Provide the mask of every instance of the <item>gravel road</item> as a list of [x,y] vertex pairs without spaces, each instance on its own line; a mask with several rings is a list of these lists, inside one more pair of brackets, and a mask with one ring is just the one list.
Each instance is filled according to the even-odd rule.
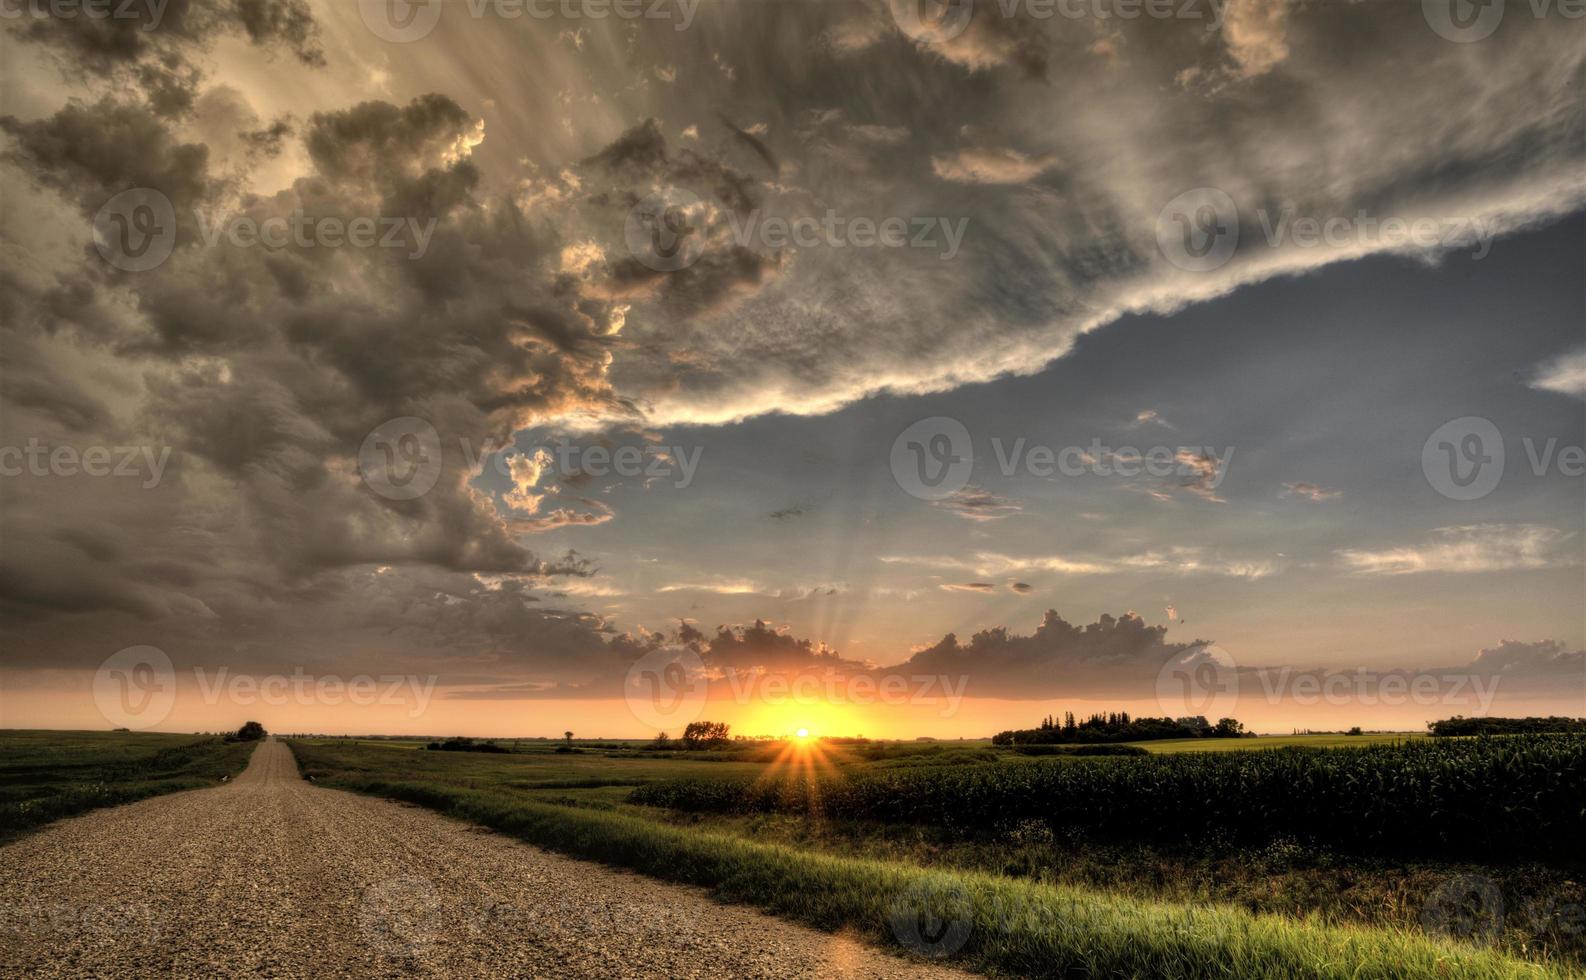
[[261,742],[245,772],[227,786],[164,796],[67,820],[0,849],[0,977],[42,976],[103,977],[363,977],[367,976],[546,977],[965,977],[961,973],[898,958],[855,941],[802,928],[744,908],[717,904],[703,892],[555,855],[415,807],[314,786],[302,780],[285,743]]

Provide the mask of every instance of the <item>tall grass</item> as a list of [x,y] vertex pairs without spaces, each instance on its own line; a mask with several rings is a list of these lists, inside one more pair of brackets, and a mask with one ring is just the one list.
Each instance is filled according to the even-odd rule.
[[5,842],[51,822],[94,809],[123,804],[161,794],[216,785],[222,777],[242,771],[256,743],[228,743],[219,737],[129,733],[0,732],[0,842]]
[[1497,859],[1541,856],[1556,864],[1586,861],[1586,738],[1575,736],[1520,736],[1496,738],[1418,741],[1353,749],[1178,754],[1116,759],[1030,760],[998,766],[827,772],[814,779],[790,771],[779,778],[715,778],[666,781],[637,788],[632,801],[687,811],[820,813],[826,816],[934,825],[975,832],[1032,819],[1109,838],[1166,843],[1214,841],[1254,845],[1282,835],[1342,849],[1398,855],[1448,855]]
[[970,872],[940,873],[901,863],[827,855],[659,823],[602,809],[558,806],[500,792],[389,779],[337,768],[333,751],[293,743],[306,770],[316,773],[320,782],[423,805],[453,817],[500,830],[546,848],[713,890],[722,899],[748,903],[826,930],[848,929],[885,944],[929,954],[934,938],[954,947],[952,963],[999,974],[1048,977],[1299,978],[1504,978],[1560,976],[1558,969],[1399,930],[1323,926],[1226,907],[1201,907],[1124,898]]

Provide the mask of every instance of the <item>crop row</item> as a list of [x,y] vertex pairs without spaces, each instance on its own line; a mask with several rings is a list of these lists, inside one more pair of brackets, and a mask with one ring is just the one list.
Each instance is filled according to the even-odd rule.
[[1516,736],[1491,738],[1417,741],[1360,748],[1189,753],[1132,758],[1012,761],[993,765],[869,770],[852,767],[811,777],[796,772],[758,778],[709,778],[660,782],[636,789],[633,802],[690,811],[800,813],[943,826],[969,833],[992,831],[1031,819],[1097,837],[1175,844],[1247,844],[1285,837],[1360,852],[1412,855],[1429,854],[1477,860],[1529,857],[1580,864],[1586,854],[1586,738],[1575,736]]

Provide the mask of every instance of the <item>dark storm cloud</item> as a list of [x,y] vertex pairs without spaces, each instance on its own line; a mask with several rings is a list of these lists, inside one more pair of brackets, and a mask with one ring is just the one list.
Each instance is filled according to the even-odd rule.
[[18,33],[24,40],[59,50],[69,68],[103,74],[144,59],[164,60],[167,65],[177,61],[194,46],[201,46],[226,33],[244,35],[255,45],[283,47],[305,65],[323,65],[324,55],[318,44],[318,28],[305,0],[116,0],[114,16],[89,16],[71,8],[40,5],[46,15],[31,17]]
[[[1309,213],[1476,216],[1503,232],[1579,206],[1582,153],[1573,122],[1585,57],[1571,29],[1515,21],[1487,46],[1448,45],[1399,5],[1238,6],[1224,34],[1149,20],[1107,25],[1004,18],[982,3],[965,32],[944,40],[906,20],[907,3],[713,5],[687,36],[629,34],[649,27],[598,22],[572,68],[548,32],[513,34],[511,57],[485,56],[506,32],[436,37],[396,58],[337,52],[369,78],[332,109],[252,108],[264,80],[238,72],[232,93],[209,83],[208,49],[241,39],[274,53],[270,71],[293,83],[326,63],[310,6],[300,0],[169,1],[161,20],[32,19],[9,27],[63,68],[70,94],[25,77],[30,108],[2,118],[5,193],[54,218],[23,229],[0,280],[7,373],[4,445],[40,438],[170,449],[174,463],[157,486],[30,479],[7,486],[0,612],[34,627],[10,638],[36,663],[94,664],[122,637],[152,638],[191,658],[411,658],[490,676],[581,684],[612,676],[662,640],[578,610],[547,609],[540,594],[595,568],[579,555],[541,556],[526,535],[609,522],[616,509],[588,501],[515,518],[473,484],[481,460],[529,425],[721,422],[766,413],[822,413],[876,391],[923,392],[1039,368],[1090,331],[1131,310],[1165,310],[1376,249],[1261,247],[1254,223],[1225,268],[1192,274],[1163,258],[1154,223],[1165,202],[1192,186],[1223,186],[1242,206],[1294,200]],[[930,648],[945,667],[982,651],[988,689],[1143,667],[1173,646],[1131,617],[1075,628],[1051,616],[1032,638],[1002,632]],[[485,167],[480,105],[418,79],[487,77],[507,63],[545,65],[545,90],[591,88],[603,101],[562,105],[569,131],[604,134],[601,147],[538,140],[563,119],[507,117],[490,137],[520,169]],[[234,246],[205,228],[224,217],[265,221],[297,214],[435,222],[425,250]],[[749,221],[830,213],[846,218],[927,218],[964,229],[960,250],[779,245],[741,233]],[[159,189],[176,211],[175,251],[158,270],[127,274],[102,262],[86,229],[108,197],[135,186]],[[359,478],[358,447],[376,425],[409,415],[428,421],[443,440],[436,488],[413,500],[386,499]],[[624,241],[625,220],[640,201],[677,190],[697,197],[688,229],[705,247],[697,262],[670,273],[645,266]],[[835,654],[757,623],[696,641],[719,662],[857,670]],[[1018,503],[980,490],[947,506],[977,519],[1018,513]],[[1037,572],[1136,567],[1112,556]],[[1197,557],[1141,555],[1146,567],[1198,565]],[[678,85],[632,87],[635,75],[659,79],[663,58]],[[1211,474],[1199,470],[1185,491],[1212,496]]]
[[1022,635],[1000,626],[975,632],[965,644],[953,633],[915,654],[896,669],[903,673],[936,674],[967,677],[969,696],[1020,698],[1048,698],[1062,696],[1142,696],[1150,694],[1158,671],[1173,657],[1204,642],[1167,643],[1165,626],[1149,626],[1131,612],[1120,617],[1104,614],[1095,622],[1081,626],[1072,625],[1050,609],[1032,634]]

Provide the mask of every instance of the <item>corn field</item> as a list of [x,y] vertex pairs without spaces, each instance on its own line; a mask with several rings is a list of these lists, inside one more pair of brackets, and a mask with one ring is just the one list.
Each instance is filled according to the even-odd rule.
[[810,778],[798,773],[760,779],[720,778],[668,781],[636,788],[632,802],[689,811],[817,813],[828,818],[870,819],[940,826],[971,834],[1036,820],[1098,838],[1160,843],[1248,845],[1282,837],[1358,852],[1479,859],[1542,858],[1551,863],[1586,859],[1586,737],[1539,735],[1417,741],[1360,748],[1297,749],[1065,760],[1012,760],[994,764],[870,770],[853,767]]

